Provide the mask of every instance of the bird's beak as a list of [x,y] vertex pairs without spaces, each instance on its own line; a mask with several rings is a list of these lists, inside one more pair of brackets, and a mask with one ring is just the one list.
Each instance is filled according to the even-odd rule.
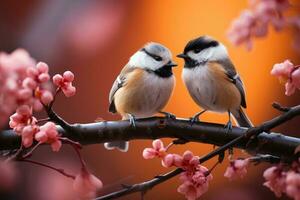
[[176,56],[179,58],[183,58],[184,59],[189,58],[188,55],[187,55],[183,53],[179,54]]
[[171,61],[169,62],[164,66],[171,67],[176,67],[177,65],[177,64]]

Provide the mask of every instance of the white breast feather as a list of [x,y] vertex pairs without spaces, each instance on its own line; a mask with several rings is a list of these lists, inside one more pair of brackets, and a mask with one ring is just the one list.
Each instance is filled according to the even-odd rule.
[[171,94],[172,93],[175,82],[174,76],[167,78],[161,78],[154,74],[150,73],[144,76],[144,82],[141,86],[140,91],[141,89],[141,93],[144,93],[143,98],[143,99],[138,100],[143,103],[142,109],[139,111],[141,112],[137,114],[137,117],[148,117],[153,115],[156,113],[165,106],[168,101]]
[[182,76],[184,82],[190,94],[196,103],[204,109],[215,110],[214,105],[215,100],[216,98],[215,87],[215,82],[212,75],[211,76],[210,72],[206,66],[201,66],[192,69],[184,68]]

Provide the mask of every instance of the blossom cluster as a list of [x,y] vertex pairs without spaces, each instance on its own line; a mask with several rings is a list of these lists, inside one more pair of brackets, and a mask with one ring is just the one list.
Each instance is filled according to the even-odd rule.
[[276,31],[279,31],[286,27],[293,27],[297,30],[300,30],[300,17],[285,17],[284,14],[291,6],[288,0],[250,0],[250,9],[247,9],[242,12],[239,18],[235,19],[232,23],[228,31],[228,37],[231,42],[235,45],[245,44],[249,51],[252,47],[252,37],[263,37],[267,35],[269,25],[273,26]]
[[295,163],[291,170],[285,171],[281,165],[275,166],[269,167],[271,168],[266,169],[263,175],[266,180],[264,184],[264,186],[268,187],[270,190],[274,192],[277,197],[281,197],[283,193],[284,193],[291,198],[295,199],[296,200],[300,200],[300,170],[299,163]]
[[23,81],[27,76],[27,69],[36,65],[36,61],[32,58],[30,56],[24,49],[18,49],[13,52],[9,54],[2,52],[0,54],[0,128],[4,126],[11,113],[13,113],[19,105],[24,103],[28,98],[31,94],[23,87]]
[[288,96],[293,95],[291,94],[295,93],[296,89],[300,89],[300,70],[299,65],[297,66],[294,65],[291,61],[287,60],[286,59],[283,63],[279,63],[274,65],[272,71],[271,69],[271,74],[278,77],[280,81],[280,82],[285,84],[285,94]]
[[[54,123],[48,122],[40,127],[38,124],[38,120],[33,115],[33,111],[40,111],[44,106],[48,106],[53,100],[54,96],[52,92],[52,86],[50,81],[49,68],[47,64],[42,62],[36,63],[24,49],[18,49],[10,54],[0,53],[0,126],[7,122],[5,121],[11,113],[16,110],[14,114],[10,116],[9,126],[14,129],[15,133],[21,136],[22,140],[22,145],[25,147],[30,147],[35,139],[38,143],[50,143],[53,151],[57,151],[61,148],[61,143],[58,138],[59,136]],[[72,72],[67,71],[62,76],[58,74],[53,77],[53,83],[58,87],[57,90],[62,90],[67,97],[74,95],[76,90],[72,83],[74,76]]]
[[[31,147],[35,141],[38,145],[44,143],[49,144],[53,151],[59,151],[62,145],[62,142],[55,123],[49,121],[42,125],[39,125],[39,121],[33,116],[33,112],[42,110],[43,108],[50,109],[54,100],[55,95],[61,90],[67,98],[76,94],[76,89],[72,83],[74,80],[74,74],[68,70],[61,75],[59,74],[54,75],[51,82],[51,77],[49,74],[49,68],[47,64],[42,62],[36,63],[25,50],[19,49],[10,54],[0,53],[0,126],[7,122],[6,120],[11,113],[16,112],[10,116],[9,125],[17,135],[21,136],[22,142],[22,146],[26,148]],[[102,188],[103,184],[99,179],[88,171],[84,164],[80,172],[77,176],[68,176],[74,178],[73,186],[75,191],[81,199],[90,199],[94,198],[98,189]],[[12,175],[7,178],[1,172],[0,176],[7,179],[8,186],[12,185],[9,178],[13,179]],[[8,176],[10,171],[6,170],[4,163],[12,163],[1,161],[0,164]],[[54,95],[52,89],[53,85],[58,86]]]
[[180,175],[180,179],[182,183],[177,189],[178,192],[185,195],[186,199],[191,200],[195,200],[207,191],[209,186],[209,181],[211,181],[213,177],[212,176],[208,169],[200,164],[198,156],[194,156],[191,151],[185,151],[182,156],[177,154],[171,154],[167,153],[168,148],[164,146],[163,142],[160,140],[154,140],[152,144],[153,147],[144,149],[143,154],[144,159],[152,159],[156,157],[162,159],[162,165],[165,167],[170,167],[174,166],[183,169],[183,171]]

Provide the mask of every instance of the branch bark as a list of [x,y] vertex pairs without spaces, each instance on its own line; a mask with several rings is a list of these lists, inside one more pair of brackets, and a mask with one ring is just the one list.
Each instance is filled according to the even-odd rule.
[[[293,154],[295,150],[300,144],[300,138],[286,136],[276,133],[268,133],[274,128],[286,122],[300,114],[300,105],[284,109],[277,104],[273,107],[284,113],[279,116],[267,121],[256,127],[247,129],[234,126],[231,132],[227,133],[222,124],[218,124],[201,122],[191,125],[190,121],[183,119],[175,119],[156,117],[136,120],[136,127],[132,127],[128,121],[105,121],[97,123],[83,124],[68,124],[62,120],[62,125],[59,120],[55,120],[59,125],[58,130],[62,136],[86,145],[91,144],[122,140],[146,139],[169,138],[174,138],[182,141],[207,143],[216,145],[220,147],[200,158],[200,162],[202,163],[220,154],[229,148],[234,147],[244,149],[254,154],[269,154],[279,160],[287,162],[296,159],[298,155]],[[98,198],[96,200],[113,199],[136,192],[144,193],[155,186],[166,181],[182,172],[182,169],[178,168],[165,174],[157,176],[153,179],[140,183],[129,186],[124,186],[123,189]],[[0,150],[8,150],[20,148],[20,137],[15,134],[12,130],[4,131],[0,134]],[[58,119],[63,119],[58,116],[53,112]]]
[[[247,138],[243,138],[237,143],[235,143],[233,147],[244,149],[252,153],[267,154],[280,157],[283,159],[294,159],[294,151],[297,146],[300,145],[300,139],[298,138],[286,136],[276,133],[266,133],[270,130],[282,124],[300,114],[300,106],[296,106],[289,109],[289,110],[257,127],[249,129],[237,127],[233,127],[232,131],[226,134],[226,130],[224,129],[224,125],[220,124],[201,122],[191,125],[189,121],[185,119],[171,119],[159,117],[155,117],[136,120],[136,128],[133,128],[128,121],[105,121],[96,123],[82,124],[73,124],[66,130],[60,127],[57,128],[62,135],[62,137],[67,137],[84,145],[108,142],[110,141],[127,140],[127,141],[141,139],[174,138],[194,142],[206,143],[221,146],[243,135],[247,132],[261,133],[259,136],[249,142]],[[2,131],[0,135],[0,150],[9,150],[19,148],[21,140],[12,130]]]

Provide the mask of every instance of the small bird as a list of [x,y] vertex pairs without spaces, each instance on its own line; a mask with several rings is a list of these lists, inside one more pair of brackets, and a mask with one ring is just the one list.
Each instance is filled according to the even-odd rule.
[[[109,111],[113,113],[119,113],[122,117],[123,120],[129,119],[131,124],[135,127],[135,118],[143,118],[150,117],[157,113],[161,113],[171,118],[175,117],[169,113],[161,111],[165,106],[171,96],[175,83],[175,78],[172,71],[173,66],[174,67],[178,65],[172,61],[172,55],[169,49],[158,43],[150,42],[131,56],[128,63],[126,64],[113,84],[109,96]],[[104,144],[105,148],[110,150],[116,148],[124,152],[128,151],[128,141],[117,141]]]
[[176,56],[184,59],[185,63],[182,75],[183,80],[192,98],[198,105],[204,109],[204,110],[198,113],[191,119],[192,123],[199,121],[199,116],[208,110],[218,112],[228,112],[229,120],[225,126],[227,128],[227,132],[232,129],[231,114],[234,116],[238,126],[245,127],[253,127],[252,123],[244,112],[242,108],[246,108],[246,103],[244,86],[242,81],[229,57],[226,47],[221,43],[209,36],[202,36],[188,42],[182,54]]

